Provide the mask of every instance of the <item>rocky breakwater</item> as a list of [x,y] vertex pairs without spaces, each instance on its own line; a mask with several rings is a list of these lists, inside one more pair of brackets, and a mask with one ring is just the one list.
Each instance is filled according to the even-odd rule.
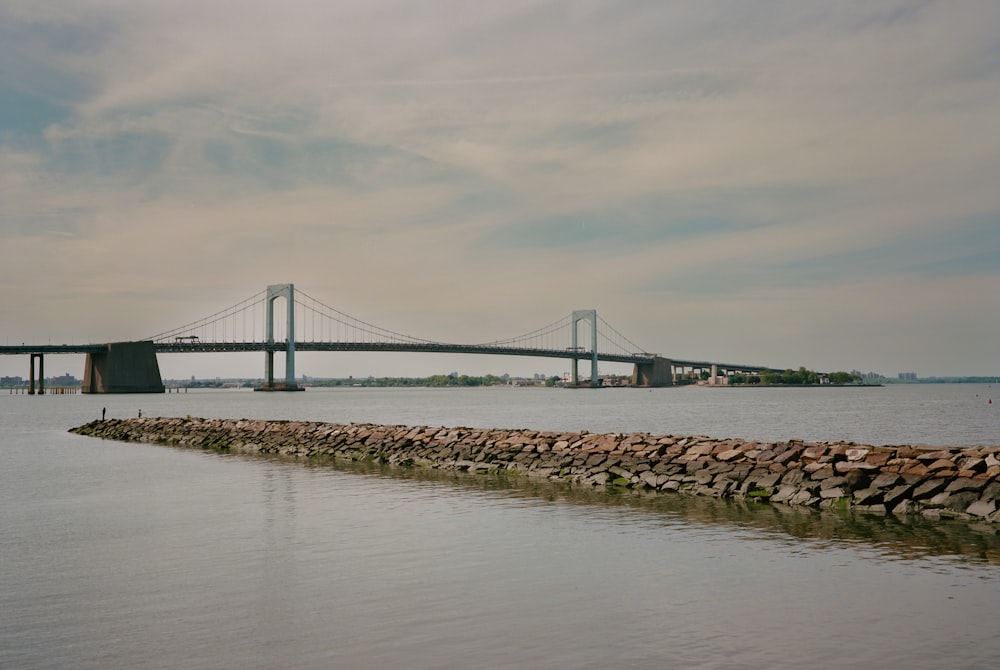
[[817,507],[851,508],[872,513],[974,519],[1000,523],[1000,447],[951,448],[908,446],[869,446],[840,442],[762,442],[690,436],[487,429],[281,421],[181,418],[143,418],[92,422],[71,430],[78,434],[115,440],[309,459],[329,458],[383,463],[401,467],[419,467],[539,478],[585,486],[606,486],[703,495]]

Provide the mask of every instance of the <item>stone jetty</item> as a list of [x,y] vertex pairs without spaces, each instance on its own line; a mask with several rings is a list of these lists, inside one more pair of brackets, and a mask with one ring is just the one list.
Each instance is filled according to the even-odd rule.
[[541,479],[589,487],[619,487],[816,507],[849,508],[869,513],[983,520],[1000,524],[1000,446],[967,447],[870,446],[844,442],[771,442],[689,436],[548,431],[255,420],[180,418],[140,418],[91,422],[70,431],[77,434],[115,440],[304,459],[338,459],[382,463],[400,467],[440,469]]

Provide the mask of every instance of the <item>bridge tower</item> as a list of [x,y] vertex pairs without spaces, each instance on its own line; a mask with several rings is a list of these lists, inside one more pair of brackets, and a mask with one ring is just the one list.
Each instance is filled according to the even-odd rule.
[[279,298],[285,298],[287,310],[287,335],[285,351],[286,356],[285,365],[285,381],[276,383],[274,379],[274,349],[268,349],[265,353],[265,380],[263,385],[254,390],[261,391],[301,391],[305,389],[296,385],[294,360],[295,354],[294,303],[294,284],[289,284],[268,285],[266,295],[266,344],[274,344],[274,301]]
[[[578,323],[582,320],[590,321],[592,357],[591,366],[591,386],[596,388],[599,384],[598,371],[597,328],[597,317],[596,310],[575,310],[572,314],[572,349],[574,353],[581,351],[578,345]],[[572,364],[572,384],[575,386],[579,385],[578,364],[579,359],[575,355]]]

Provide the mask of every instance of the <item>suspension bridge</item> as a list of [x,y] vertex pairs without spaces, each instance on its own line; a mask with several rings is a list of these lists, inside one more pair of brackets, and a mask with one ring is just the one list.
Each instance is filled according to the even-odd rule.
[[[209,316],[138,341],[94,344],[0,346],[0,354],[30,355],[29,393],[44,393],[44,354],[87,354],[82,391],[86,393],[164,392],[157,359],[157,354],[188,353],[265,352],[264,380],[258,391],[302,391],[295,378],[295,352],[408,352],[518,356],[569,359],[572,364],[572,385],[599,386],[598,361],[633,364],[632,384],[639,386],[670,386],[677,376],[711,369],[711,375],[737,373],[759,373],[773,368],[704,361],[670,359],[644,351],[598,315],[595,309],[577,310],[552,323],[516,337],[475,344],[462,344],[423,339],[380,327],[347,314],[295,288],[293,284],[277,284]],[[275,378],[274,356],[284,353],[284,379]],[[580,361],[590,361],[590,381],[581,382],[578,367]],[[277,308],[284,307],[283,318],[274,318]],[[38,387],[35,381],[36,360],[38,364]]]

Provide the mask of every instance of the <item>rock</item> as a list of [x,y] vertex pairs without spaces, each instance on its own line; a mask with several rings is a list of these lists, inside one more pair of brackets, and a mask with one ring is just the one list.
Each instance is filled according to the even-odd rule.
[[981,491],[986,485],[986,481],[968,478],[959,478],[950,482],[944,490],[950,493],[965,491]]
[[710,471],[703,469],[695,473],[695,480],[698,484],[702,485],[706,485],[713,481],[715,477]]
[[884,496],[884,490],[873,488],[869,488],[856,491],[853,493],[853,497],[855,504],[862,505],[871,505],[881,503]]
[[843,461],[835,464],[835,472],[842,474],[849,472],[862,470],[865,471],[874,471],[878,469],[877,467],[866,462],[857,462]]
[[885,465],[891,458],[891,454],[886,452],[877,452],[868,454],[865,459],[866,463],[879,467]]
[[689,456],[699,456],[711,454],[714,447],[714,445],[710,443],[704,443],[688,448],[686,455]]
[[925,465],[917,463],[903,465],[899,472],[904,475],[911,475],[920,477],[927,476],[928,470]]
[[893,473],[885,473],[877,476],[871,483],[871,487],[881,489],[890,488],[896,486],[901,481],[901,477],[897,474]]
[[898,516],[904,516],[906,515],[920,513],[922,508],[920,504],[912,500],[907,499],[902,501],[892,509],[892,514]]
[[608,471],[614,475],[626,479],[631,479],[633,473],[621,467],[617,466],[608,467]]
[[726,497],[736,485],[735,481],[723,478],[717,478],[714,483],[712,488],[716,491],[718,497]]
[[756,483],[759,488],[769,489],[775,486],[781,478],[781,473],[770,473],[756,479]]
[[745,464],[740,464],[731,471],[727,473],[727,477],[739,481],[743,481],[749,474],[751,470],[749,466]]
[[995,500],[1000,499],[1000,482],[994,481],[986,485],[982,492],[981,498],[989,500]]
[[837,477],[832,477],[822,480],[820,484],[821,491],[830,488],[839,487],[847,483],[846,477],[839,476]]
[[947,500],[952,496],[948,493],[943,491],[927,499],[923,500],[922,503],[925,507],[942,507]]
[[961,459],[958,465],[960,471],[970,471],[978,473],[985,472],[988,466],[985,460],[977,457],[968,457],[970,458]]
[[810,478],[817,481],[819,480],[823,480],[834,476],[834,471],[832,466],[828,465],[824,467],[813,472]]
[[955,470],[955,463],[949,459],[938,459],[927,465],[928,472],[932,473],[947,470]]
[[790,470],[783,476],[781,480],[783,484],[798,486],[805,478],[805,474],[802,469],[793,469],[795,470]]
[[771,502],[786,502],[791,500],[800,490],[795,486],[789,485],[782,485],[777,492],[771,498]]
[[656,488],[659,484],[659,477],[663,475],[658,475],[650,470],[640,473],[639,478],[643,484],[651,488]]
[[827,446],[812,446],[804,449],[801,455],[803,459],[812,460],[818,460],[827,453]]
[[800,454],[802,450],[798,448],[792,448],[776,455],[773,460],[774,463],[784,464],[796,458]]
[[814,506],[820,502],[820,498],[818,496],[814,496],[809,490],[801,490],[792,497],[788,502],[792,504],[808,506]]
[[942,490],[947,486],[948,482],[942,479],[930,479],[917,487],[913,492],[912,497],[916,500],[920,500],[932,497]]
[[716,463],[718,464],[711,465],[706,469],[716,475],[720,474],[724,474],[730,472],[735,469],[735,465],[728,463]]
[[975,492],[964,491],[966,492],[954,493],[941,492],[924,504],[929,507],[940,507],[950,511],[963,512],[968,508],[973,501],[977,500],[978,496]]
[[984,518],[988,517],[996,511],[997,507],[997,503],[992,500],[978,500],[965,509],[965,512],[970,515]]

